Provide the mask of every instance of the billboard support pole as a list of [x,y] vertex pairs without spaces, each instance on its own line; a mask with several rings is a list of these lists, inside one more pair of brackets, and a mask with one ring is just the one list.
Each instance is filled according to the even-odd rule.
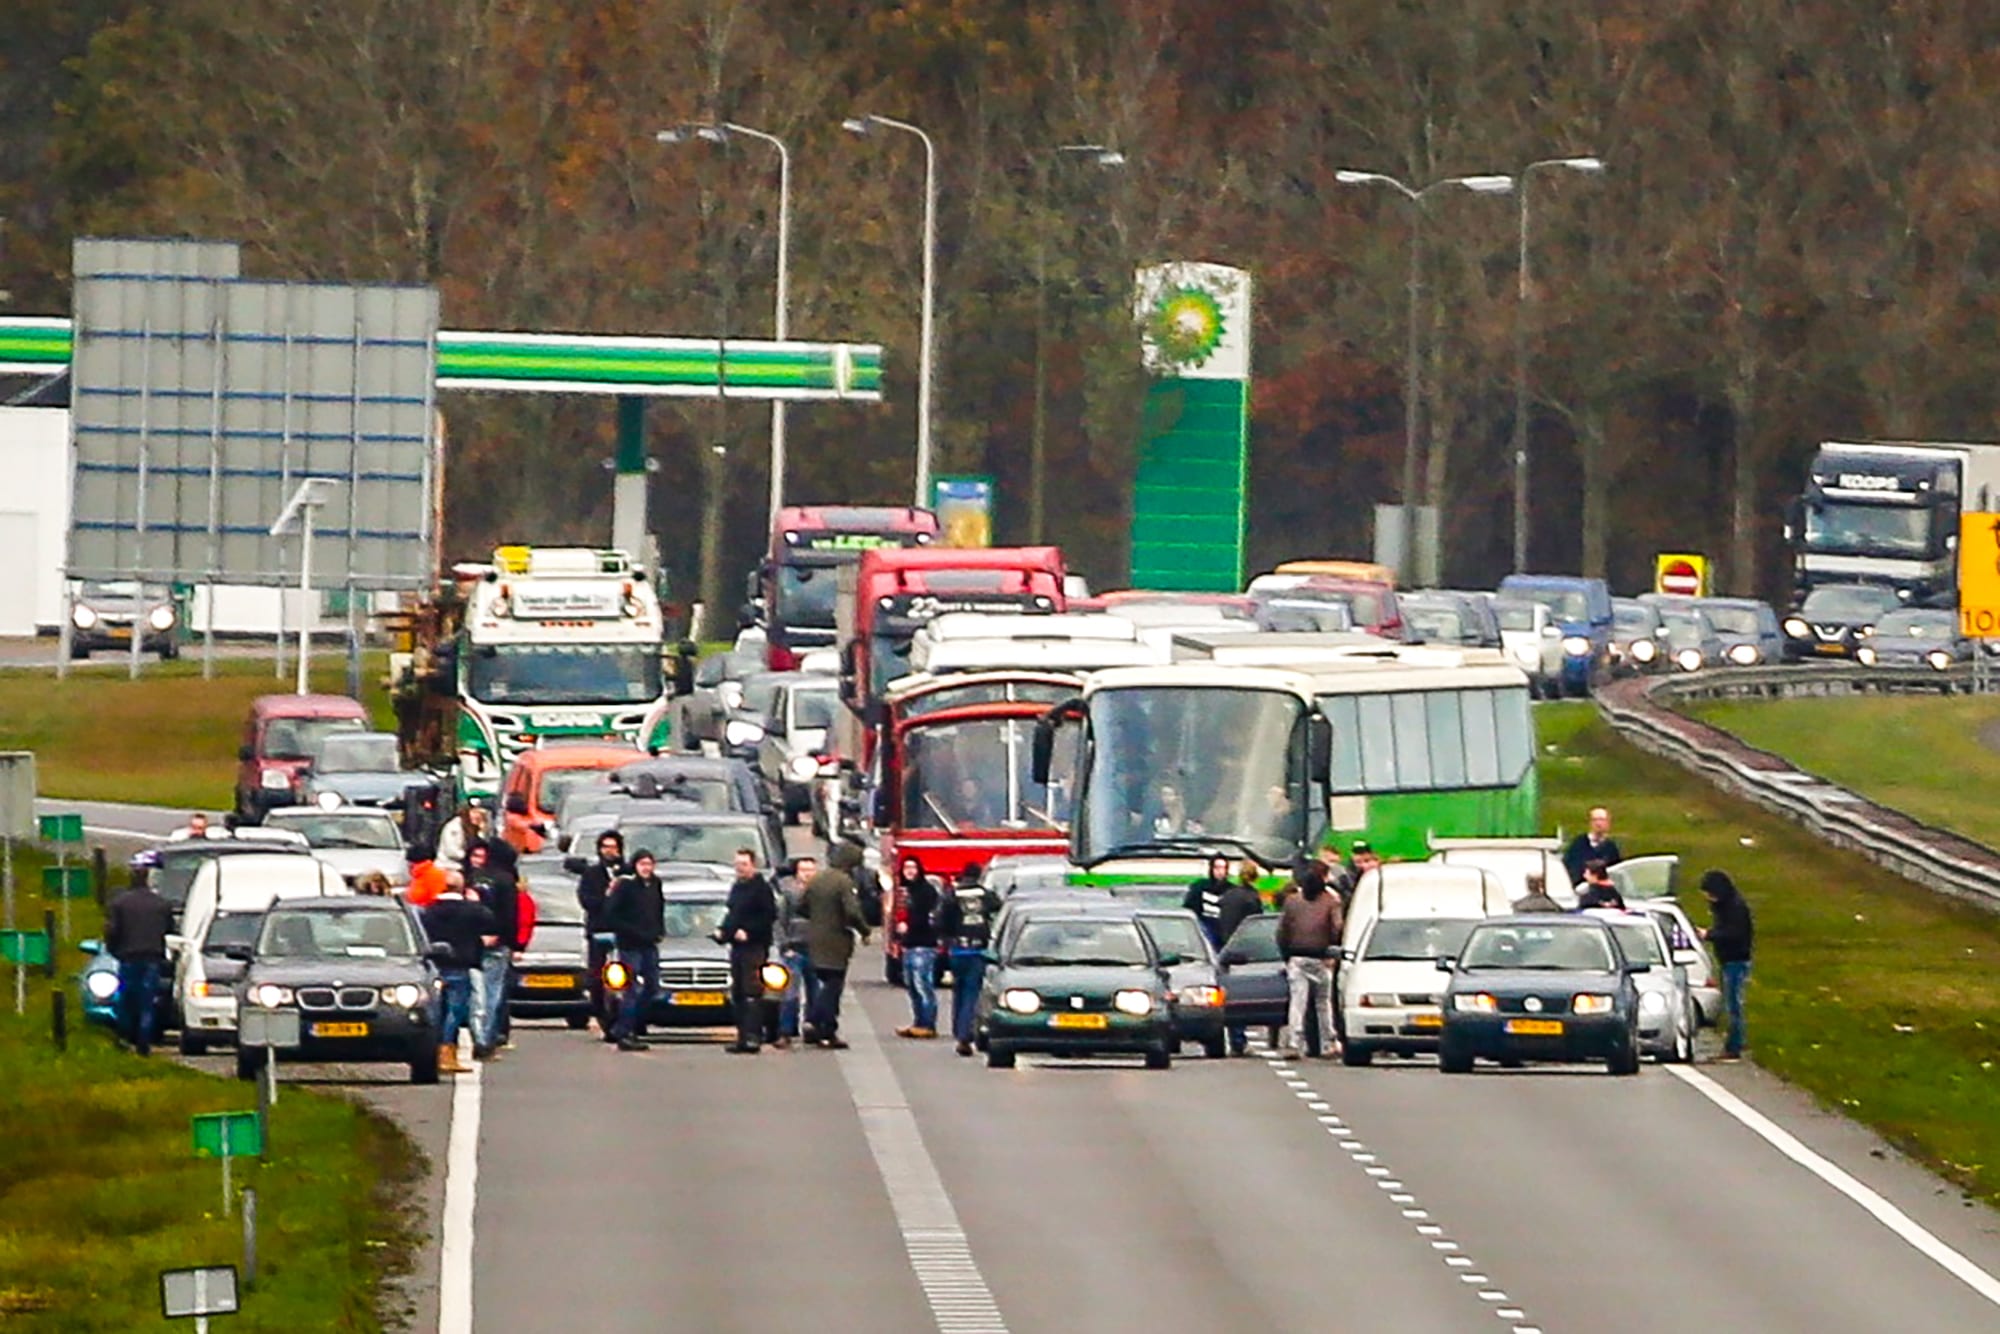
[[[223,392],[227,376],[226,316],[219,283],[211,286],[218,296],[213,325],[214,358],[211,418],[207,548],[206,555],[208,597],[204,600],[202,674],[204,680],[213,679],[215,671],[214,656],[215,587],[219,580],[220,557],[219,553],[224,401]],[[135,616],[135,642],[139,630]]]
[[[134,576],[143,590],[147,526],[146,500],[149,468],[152,325],[151,312],[149,308],[141,323],[141,386],[139,400],[139,427],[137,457],[137,486],[135,492]],[[140,675],[138,626],[135,622],[128,658],[128,677],[135,680]]]
[[282,512],[270,528],[270,536],[278,536],[296,521],[301,531],[300,589],[296,694],[308,694],[311,619],[310,598],[312,574],[312,548],[315,511],[327,502],[327,490],[338,483],[338,478],[306,477],[301,480]]

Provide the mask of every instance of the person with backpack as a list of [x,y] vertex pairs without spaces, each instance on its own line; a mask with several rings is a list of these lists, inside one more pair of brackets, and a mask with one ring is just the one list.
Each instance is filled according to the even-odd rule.
[[982,882],[982,870],[978,863],[967,863],[960,873],[951,893],[942,899],[937,918],[937,934],[947,952],[953,979],[953,1031],[958,1056],[972,1057],[976,1007],[985,971],[985,952],[989,945],[992,922],[1001,908],[1000,896]]

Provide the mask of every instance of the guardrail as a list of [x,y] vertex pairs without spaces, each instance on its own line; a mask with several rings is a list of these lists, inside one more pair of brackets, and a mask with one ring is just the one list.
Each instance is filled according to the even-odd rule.
[[1970,665],[1948,671],[1830,667],[1823,668],[1767,667],[1718,669],[1685,675],[1629,678],[1601,686],[1595,697],[1601,714],[1615,731],[1641,749],[1670,760],[1730,792],[1798,824],[1832,845],[1850,849],[1917,883],[1993,911],[2000,911],[2000,851],[1916,820],[1803,770],[1722,730],[1675,711],[1660,701],[1926,693],[1969,693],[1987,684]]

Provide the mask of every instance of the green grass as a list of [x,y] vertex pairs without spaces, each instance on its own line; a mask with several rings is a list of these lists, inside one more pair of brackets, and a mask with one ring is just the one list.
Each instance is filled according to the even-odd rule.
[[1708,921],[1706,904],[1694,887],[1704,869],[1720,866],[1735,878],[1756,914],[1757,953],[1748,1002],[1750,1044],[1755,1061],[1877,1131],[1979,1197],[2000,1203],[2000,916],[1961,905],[1898,878],[1859,857],[1823,846],[1802,830],[1715,790],[1676,766],[1647,756],[1618,739],[1586,705],[1538,708],[1545,822],[1577,828],[1590,805],[1609,805],[1625,855],[1674,851],[1682,856],[1683,899],[1698,924]]
[[2000,778],[2000,754],[1981,742],[1988,728],[2000,731],[2000,697],[1923,695],[1711,702],[1691,707],[1688,712],[1825,779],[1850,788],[1887,807],[1994,847],[2000,845],[2000,813],[1989,797]]
[[[269,660],[218,661],[214,680],[203,680],[198,662],[147,664],[139,681],[128,680],[123,665],[85,668],[58,682],[50,671],[0,670],[0,748],[35,751],[39,789],[47,797],[225,809],[231,806],[239,733],[250,702],[260,694],[289,692],[291,680],[275,681]],[[382,726],[393,726],[380,683],[384,661],[379,653],[364,659],[364,699]],[[316,691],[345,693],[345,667],[337,655],[321,654],[311,682]]]
[[[191,1328],[159,1317],[158,1274],[162,1269],[242,1262],[240,1219],[222,1217],[219,1164],[192,1158],[189,1117],[198,1113],[255,1108],[254,1086],[191,1071],[159,1053],[146,1060],[124,1053],[99,1029],[78,1030],[72,978],[83,959],[73,948],[60,953],[57,983],[72,995],[69,1051],[58,1055],[50,1038],[50,982],[33,977],[25,1019],[14,1017],[12,968],[0,967],[0,1260],[0,1328],[25,1334],[106,1334]],[[260,1263],[257,1285],[244,1295],[242,1314],[216,1322],[231,1334],[297,1334],[301,1331],[374,1331],[382,1328],[375,1309],[382,1280],[406,1264],[414,1240],[402,1202],[420,1167],[415,1149],[396,1127],[344,1098],[288,1087],[272,1113],[270,1155],[235,1161],[236,1183],[258,1190]],[[73,903],[79,939],[100,928],[95,904]],[[24,892],[22,921],[41,922],[38,894]],[[35,883],[36,865],[26,864],[22,884]]]

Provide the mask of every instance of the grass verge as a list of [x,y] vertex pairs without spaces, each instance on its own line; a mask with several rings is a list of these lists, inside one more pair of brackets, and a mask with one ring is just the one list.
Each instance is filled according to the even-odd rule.
[[[42,796],[226,810],[232,802],[235,756],[247,707],[259,694],[288,692],[290,682],[274,680],[269,660],[225,660],[217,663],[215,679],[203,680],[198,662],[148,663],[140,680],[128,680],[123,665],[81,668],[59,683],[48,670],[0,670],[0,749],[34,750]],[[380,683],[385,660],[377,653],[364,658],[364,698],[380,725],[394,727]],[[321,654],[311,682],[316,690],[345,693],[345,668],[338,656]]]
[[1884,806],[1991,846],[2000,846],[2000,812],[1988,795],[2000,780],[2000,754],[1981,739],[1990,730],[2000,730],[2000,696],[1883,696],[1711,702],[1689,707],[1688,713],[1821,777],[1851,789]]
[[[198,1113],[255,1108],[254,1087],[192,1071],[157,1053],[146,1061],[121,1051],[100,1029],[78,1030],[73,977],[81,958],[72,947],[60,953],[55,981],[71,995],[72,1028],[67,1053],[57,1054],[50,1039],[50,980],[31,977],[25,1017],[14,1016],[12,968],[0,967],[0,1326],[24,1334],[106,1334],[189,1328],[160,1318],[157,1275],[162,1269],[242,1262],[240,1219],[222,1215],[219,1164],[191,1157],[190,1117]],[[272,1113],[268,1156],[234,1161],[236,1184],[258,1190],[260,1272],[238,1315],[221,1323],[235,1334],[379,1331],[377,1300],[383,1281],[406,1266],[415,1244],[403,1201],[422,1167],[415,1149],[397,1127],[346,1099],[288,1087]],[[100,919],[94,904],[73,904],[78,938],[97,933]],[[22,894],[22,920],[40,923],[42,904],[37,893]],[[23,883],[39,873],[30,863]]]
[[1543,799],[1548,820],[1577,828],[1590,805],[1610,806],[1625,855],[1677,851],[1683,862],[1684,901],[1698,923],[1709,919],[1695,883],[1704,869],[1720,866],[1736,879],[1756,913],[1758,947],[1748,1005],[1750,1045],[1756,1062],[1876,1130],[1977,1197],[2000,1202],[2000,917],[1931,894],[1859,857],[1824,846],[1804,831],[1719,792],[1669,762],[1651,758],[1617,738],[1588,705],[1538,708]]

